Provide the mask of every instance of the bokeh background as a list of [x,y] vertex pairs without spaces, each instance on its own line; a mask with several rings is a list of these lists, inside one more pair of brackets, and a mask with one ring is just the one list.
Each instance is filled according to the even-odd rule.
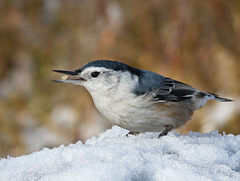
[[234,134],[240,134],[240,105],[239,101],[240,85],[240,1],[236,0],[227,1],[223,0],[196,1],[184,0],[130,0],[39,0],[0,0],[0,157],[17,156],[40,150],[46,147],[50,148],[64,144],[74,143],[79,140],[84,141],[92,136],[96,136],[112,125],[101,117],[95,108],[88,92],[83,87],[67,84],[58,84],[50,81],[54,79],[59,79],[60,75],[50,70],[54,69],[75,70],[87,62],[98,59],[105,59],[118,60],[136,67],[153,71],[172,78],[188,83],[201,90],[216,93],[236,100],[232,103],[219,103],[212,101],[205,107],[196,112],[192,119],[188,124],[178,131],[182,134],[186,134],[190,131],[207,132],[214,130]]

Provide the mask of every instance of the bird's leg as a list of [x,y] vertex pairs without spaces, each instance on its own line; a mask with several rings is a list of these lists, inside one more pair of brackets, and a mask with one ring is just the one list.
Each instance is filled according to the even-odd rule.
[[135,136],[139,134],[141,132],[136,132],[130,131],[126,136],[128,137],[130,134]]
[[159,136],[157,137],[159,138],[168,134],[168,132],[172,130],[174,128],[173,125],[167,125],[165,128],[165,130],[161,132]]

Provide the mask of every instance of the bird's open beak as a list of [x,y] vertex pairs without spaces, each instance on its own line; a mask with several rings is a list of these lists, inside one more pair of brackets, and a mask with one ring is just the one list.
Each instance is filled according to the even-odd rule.
[[[86,81],[87,80],[79,76],[79,72],[75,70],[76,71],[72,71],[58,70],[51,70],[58,73],[66,74],[60,78],[63,80],[52,80],[53,82],[64,83],[73,83],[77,84],[82,81]],[[77,78],[72,78],[68,76],[68,75],[76,77]]]

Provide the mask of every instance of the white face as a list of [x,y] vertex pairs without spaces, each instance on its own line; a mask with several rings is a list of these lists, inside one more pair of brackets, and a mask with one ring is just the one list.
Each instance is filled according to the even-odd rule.
[[[136,87],[137,81],[138,83],[138,78],[136,75],[132,75],[127,71],[121,72],[123,71],[116,71],[102,67],[89,67],[87,68],[86,68],[76,75],[74,74],[69,74],[75,76],[73,77],[75,78],[69,78],[66,76],[67,78],[57,82],[70,83],[83,86],[89,91],[89,93],[92,95],[93,99],[104,98],[113,100],[122,99],[127,99],[127,97],[132,96],[134,87]],[[68,74],[69,71],[58,71],[56,72]],[[100,102],[104,102],[102,99]]]
[[84,69],[78,76],[86,80],[84,81],[79,81],[75,83],[83,86],[91,93],[97,92],[101,94],[107,94],[115,88],[116,88],[117,85],[119,81],[119,73],[110,69],[108,69],[100,67],[91,67]]

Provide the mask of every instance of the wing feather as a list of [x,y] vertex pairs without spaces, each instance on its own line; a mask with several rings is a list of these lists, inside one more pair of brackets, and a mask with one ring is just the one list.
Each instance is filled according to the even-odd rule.
[[140,95],[148,95],[152,94],[152,99],[153,101],[162,102],[174,102],[186,100],[191,99],[193,95],[197,92],[197,89],[196,89],[191,86],[176,80],[162,76],[158,74],[152,72],[146,71],[144,71],[144,73],[139,80],[139,86],[135,89],[135,93],[139,94]]

